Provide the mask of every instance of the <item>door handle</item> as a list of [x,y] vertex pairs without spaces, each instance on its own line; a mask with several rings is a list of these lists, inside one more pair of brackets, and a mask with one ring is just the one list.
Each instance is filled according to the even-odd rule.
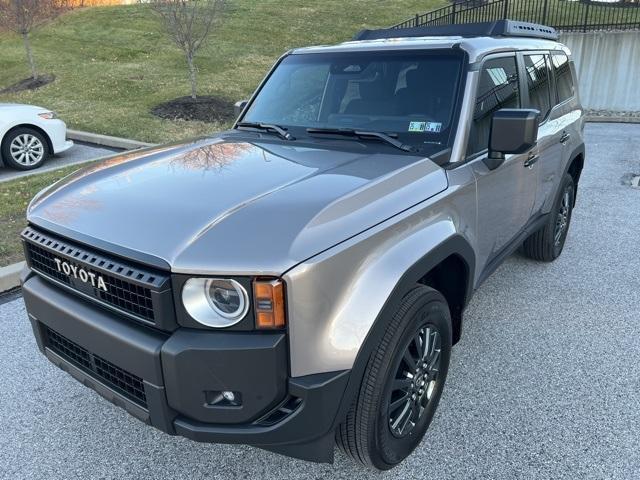
[[524,163],[524,167],[526,168],[530,168],[539,160],[539,156],[533,152],[529,152],[528,158]]
[[571,135],[564,131],[560,139],[560,143],[564,144],[570,139]]

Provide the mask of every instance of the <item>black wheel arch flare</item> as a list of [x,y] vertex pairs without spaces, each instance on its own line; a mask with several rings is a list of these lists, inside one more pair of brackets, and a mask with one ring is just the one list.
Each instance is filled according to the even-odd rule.
[[464,307],[468,304],[474,289],[475,268],[476,262],[475,253],[469,242],[461,235],[455,234],[444,241],[425,255],[408,269],[399,280],[380,311],[359,351],[351,371],[346,389],[334,422],[334,429],[345,419],[350,407],[358,392],[370,355],[383,336],[387,325],[404,296],[431,271],[451,256],[457,256],[462,260],[466,268],[466,281],[464,297]]
[[[579,179],[584,165],[585,155],[585,145],[586,144],[582,143],[573,150],[565,167],[563,174],[569,173],[574,179],[574,200],[573,205],[575,208],[576,203]],[[572,167],[578,162],[576,169]]]

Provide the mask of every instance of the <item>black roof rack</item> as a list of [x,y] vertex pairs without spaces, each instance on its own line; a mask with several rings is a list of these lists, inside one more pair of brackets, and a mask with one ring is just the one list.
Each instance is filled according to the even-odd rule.
[[554,40],[558,40],[558,34],[554,28],[532,23],[509,20],[501,20],[492,22],[475,23],[404,28],[393,28],[374,30],[363,30],[354,36],[353,40],[369,40],[395,38],[434,36],[450,36],[473,37],[487,36],[492,37],[529,37]]

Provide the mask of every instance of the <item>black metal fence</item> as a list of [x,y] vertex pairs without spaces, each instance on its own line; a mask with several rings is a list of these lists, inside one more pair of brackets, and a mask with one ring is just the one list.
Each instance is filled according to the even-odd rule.
[[459,0],[451,5],[423,14],[418,14],[413,18],[392,27],[399,28],[495,21],[505,19],[510,19],[543,24],[553,27],[561,31],[580,31],[584,32],[602,30],[640,30],[640,0],[622,0],[614,2],[603,0]]

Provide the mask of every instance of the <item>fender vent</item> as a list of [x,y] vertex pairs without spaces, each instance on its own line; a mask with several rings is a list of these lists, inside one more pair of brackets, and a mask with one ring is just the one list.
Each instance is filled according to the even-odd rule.
[[302,403],[302,399],[298,398],[299,397],[288,396],[280,405],[263,417],[255,422],[256,425],[265,426],[270,426],[280,422],[295,412],[299,408]]

